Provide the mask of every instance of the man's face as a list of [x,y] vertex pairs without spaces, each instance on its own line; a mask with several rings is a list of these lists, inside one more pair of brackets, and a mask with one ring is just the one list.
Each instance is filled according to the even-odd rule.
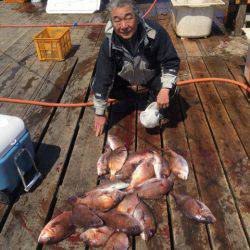
[[111,18],[113,25],[114,30],[117,35],[126,40],[131,38],[135,33],[137,28],[137,22],[136,17],[131,6],[127,5],[123,7],[117,7],[112,9],[111,14]]

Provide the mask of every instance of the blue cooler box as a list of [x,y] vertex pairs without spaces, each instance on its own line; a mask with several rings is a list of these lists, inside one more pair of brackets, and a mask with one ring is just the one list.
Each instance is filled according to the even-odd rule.
[[25,174],[31,169],[34,164],[34,152],[32,144],[28,130],[25,127],[24,122],[20,118],[12,116],[4,115],[0,115],[0,191],[4,190],[8,193],[10,193],[16,188],[20,181],[22,181],[26,192],[28,191],[27,186],[25,182]]

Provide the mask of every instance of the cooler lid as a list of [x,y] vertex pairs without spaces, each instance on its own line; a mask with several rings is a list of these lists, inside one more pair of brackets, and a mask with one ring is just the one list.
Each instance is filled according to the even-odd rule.
[[4,115],[0,114],[0,158],[2,158],[14,145],[22,136],[25,132],[25,125],[22,119],[19,118],[14,116]]

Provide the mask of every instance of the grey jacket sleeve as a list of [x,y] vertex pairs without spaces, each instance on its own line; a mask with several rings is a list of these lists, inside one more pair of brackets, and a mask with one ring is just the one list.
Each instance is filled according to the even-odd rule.
[[104,115],[107,105],[107,101],[99,98],[96,98],[95,95],[93,99],[95,111],[96,116],[97,115]]
[[161,66],[161,76],[162,88],[172,88],[176,83],[177,78],[177,74],[179,69],[180,60],[178,56],[171,40],[169,36],[165,30],[161,27],[160,28],[157,34],[158,49],[157,52],[157,61],[160,62]]
[[108,52],[109,48],[108,40],[109,39],[105,38],[100,49],[98,57],[96,64],[96,70],[94,76],[94,80],[92,85],[92,89],[94,94],[93,102],[94,100],[95,113],[98,115],[103,115],[107,106],[107,101],[110,89],[112,85],[114,76],[114,71],[112,66],[112,62]]

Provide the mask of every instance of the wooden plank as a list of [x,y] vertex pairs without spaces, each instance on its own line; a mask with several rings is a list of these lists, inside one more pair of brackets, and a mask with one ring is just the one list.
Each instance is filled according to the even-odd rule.
[[[33,43],[28,46],[28,47],[18,58],[17,62],[14,62],[14,64],[8,67],[12,69],[10,70],[5,72],[1,77],[1,95],[6,97],[9,96],[12,91],[18,86],[19,86],[20,81],[24,81],[24,85],[26,85],[25,83],[26,79],[32,79],[39,77],[44,78],[43,69],[45,69],[52,64],[52,61],[47,62],[41,61],[40,62],[36,56],[34,45]],[[70,22],[73,20],[77,20],[74,15],[73,16],[69,16],[65,17],[65,21],[61,19],[58,20],[58,22]],[[72,41],[74,44],[74,34],[75,32],[73,30],[72,35]],[[53,20],[53,17],[50,17],[50,21]],[[47,18],[43,18],[45,19],[48,20],[48,16]]]
[[[175,182],[174,190],[180,193],[186,193],[194,197],[199,199],[199,194],[196,183],[195,174],[192,163],[192,158],[189,151],[188,139],[186,136],[184,122],[186,118],[189,107],[188,100],[184,99],[180,91],[179,97],[175,99],[173,106],[170,111],[168,121],[163,127],[163,140],[164,148],[170,148],[183,156],[188,162],[189,168],[190,170],[188,180],[184,182],[180,180]],[[210,248],[209,241],[205,225],[197,223],[185,217],[178,209],[171,195],[169,198],[169,202],[171,210],[171,214],[173,234],[174,249],[193,249],[194,247],[198,249],[206,249]],[[188,64],[186,60],[182,58],[180,67],[179,76],[180,80],[190,79],[191,77]],[[182,111],[178,104],[182,103]]]
[[219,54],[222,55],[229,56],[224,52],[225,48],[225,44],[230,41],[230,39],[229,35],[226,31],[221,23],[218,19],[219,18],[214,18],[214,22],[213,22],[211,34],[209,37],[205,38],[201,38],[197,40],[197,44],[200,49],[202,56],[215,56]]
[[[59,191],[56,201],[56,206],[53,215],[53,217],[57,215],[63,211],[70,210],[71,206],[66,202],[67,198],[78,193],[82,193],[96,186],[97,180],[96,166],[97,160],[100,155],[102,151],[103,142],[104,136],[99,137],[95,137],[93,130],[93,112],[89,109],[85,109],[84,113],[83,118],[79,124],[79,131],[77,137],[67,170],[65,177]],[[61,249],[78,249],[83,247],[83,242],[79,238],[79,234],[84,230],[78,229],[77,233],[73,235],[64,241],[57,244],[56,248],[57,247]],[[44,249],[53,249],[53,247],[48,246]],[[88,75],[91,76],[90,72]]]
[[[71,137],[70,134],[74,130],[75,121],[72,117],[72,124],[65,124],[61,120],[59,124],[56,115],[49,128],[48,134],[49,140],[45,140],[39,149],[36,158],[38,162],[38,167],[45,177],[49,173],[46,179],[43,180],[42,184],[31,193],[21,196],[17,203],[15,203],[11,211],[5,224],[1,235],[4,239],[0,239],[5,249],[10,248],[16,248],[25,238],[25,243],[21,243],[24,249],[34,249],[37,243],[37,238],[42,227],[47,214],[47,210],[53,197],[53,186],[55,188],[57,183],[58,173],[61,169],[63,162],[63,158],[67,151],[67,147],[70,142]],[[32,129],[30,122],[24,119],[28,125],[28,129]],[[59,136],[64,133],[69,135],[66,137]],[[35,118],[30,114],[29,120]],[[44,116],[38,117],[44,121]],[[43,127],[39,127],[42,133]],[[51,179],[55,178],[51,184]],[[68,122],[66,118],[64,122]]]
[[216,218],[218,222],[208,226],[210,240],[212,248],[219,249],[230,248],[247,249],[248,246],[233,199],[224,174],[220,159],[217,153],[217,149],[215,145],[201,105],[195,87],[190,85],[182,88],[182,96],[190,105],[185,122],[186,131],[194,168],[202,201],[209,207]]
[[[32,29],[30,28],[21,28],[17,29],[9,28],[0,28],[0,37],[1,35],[0,49],[4,52],[11,46],[12,46],[28,32]],[[24,18],[26,17],[16,17],[18,19],[15,19],[15,17],[10,17],[13,18],[13,21],[20,20],[20,19],[27,23],[32,22],[33,22],[32,17]],[[12,20],[10,21],[11,23],[12,21]],[[6,20],[5,22],[7,22]]]
[[[78,125],[79,129],[67,169],[65,176],[58,192],[55,208],[53,213],[53,217],[57,215],[59,211],[70,209],[71,207],[65,204],[65,200],[70,196],[87,190],[96,186],[97,182],[96,165],[97,160],[102,151],[103,142],[104,136],[96,138],[93,131],[94,117],[91,109],[88,108],[84,110],[83,117]],[[92,33],[92,39],[79,50],[79,55],[81,55],[81,61],[78,62],[75,72],[71,79],[75,86],[79,86],[81,90],[88,87],[97,56],[97,53],[93,53],[94,48],[100,32],[102,28],[89,28],[86,34],[86,39]],[[56,246],[62,249],[79,249],[83,244],[78,237],[81,230],[79,232],[60,243]],[[101,19],[104,20],[106,15],[96,15],[93,21]],[[47,246],[46,249],[51,247]],[[95,38],[93,35],[95,33]]]
[[[222,53],[221,49],[218,47],[224,42],[224,36],[219,38],[219,39],[215,36],[217,35],[212,35],[206,38],[199,39],[198,44],[199,47],[201,52],[201,56],[215,56],[219,54],[217,53]],[[191,54],[190,56],[192,56]]]
[[[248,132],[250,128],[250,115],[249,104],[242,92],[238,87],[230,84],[224,85],[226,84],[216,83],[215,85],[217,90],[231,120],[244,147],[249,157],[250,153],[250,140]],[[215,77],[219,77],[232,79],[233,78],[227,68],[223,59],[219,57],[205,57],[204,60],[207,66],[209,72]]]
[[[149,201],[147,202],[152,209],[152,213],[153,212],[156,219],[157,225],[157,231],[155,235],[147,242],[138,237],[137,236],[136,243],[136,249],[171,249],[170,234],[170,230],[168,222],[168,218],[166,198],[165,196],[162,200],[158,201]],[[150,148],[161,148],[161,144],[160,129],[157,134],[149,134],[142,126],[139,121],[139,117],[140,111],[137,111],[137,146],[136,150],[140,150]],[[157,14],[157,6],[148,14],[147,18],[151,19],[156,20],[158,19]]]
[[197,41],[192,39],[193,40],[189,39],[182,39],[182,42],[185,48],[186,52],[188,56],[201,56],[201,53],[199,48],[197,44]]
[[27,50],[25,50],[23,54],[19,56],[22,58],[18,58],[17,62],[13,62],[9,67],[7,67],[3,73],[0,78],[0,94],[5,97],[9,96],[12,91],[19,82],[17,81],[21,78],[20,77],[27,73],[29,69],[35,61],[36,59],[34,55],[34,47],[32,46],[28,46]]
[[[105,27],[104,25],[99,33],[99,36],[97,40],[96,44],[93,51],[96,53],[97,52],[99,53],[100,48],[104,39],[106,35],[105,34]],[[109,16],[108,13],[104,21],[107,23],[109,20]]]
[[[1,56],[1,57],[5,56],[6,57],[4,62],[1,62],[6,64],[12,61],[9,59],[11,59],[15,60],[18,55],[22,53],[25,48],[30,44],[32,43],[33,45],[33,37],[34,37],[36,33],[40,32],[43,28],[38,28],[34,27],[32,28],[1,28],[0,31],[0,35],[2,31],[3,34],[1,34],[6,36],[6,32],[8,34],[7,37],[9,37],[8,31],[9,33],[18,35],[18,33],[16,33],[18,30],[23,31],[22,35],[12,43],[8,42],[7,47],[4,48],[2,52],[4,52]],[[9,19],[5,20],[4,18],[4,23],[15,23],[17,20],[22,23],[31,23],[32,21],[32,24],[51,23],[51,22],[56,23],[71,22],[77,18],[77,16],[75,15],[71,15],[66,18],[59,15],[50,15],[44,12],[44,13],[37,15],[29,15],[29,19],[23,17],[23,13],[20,17],[20,13],[18,16],[12,15],[10,17],[10,21]]]
[[227,66],[230,73],[231,73],[235,80],[236,80],[245,84],[248,84],[244,76],[245,59],[241,56],[236,55],[234,56],[230,56],[229,58],[225,58],[224,60]]
[[[23,34],[23,37],[21,38],[8,48],[5,52],[0,55],[0,75],[4,72],[11,63],[15,62],[16,59],[26,50],[30,43],[32,43],[31,36],[33,36],[33,30],[31,30],[28,32]],[[36,30],[38,30],[37,28]]]
[[[28,100],[30,99],[33,100],[37,95],[42,87],[43,84],[47,84],[46,78],[49,74],[53,68],[56,62],[50,61],[46,62],[37,60],[39,59],[35,56],[34,63],[27,72],[18,79],[17,83],[14,88],[8,96],[12,98],[20,98]],[[17,105],[15,110],[12,109],[13,105],[11,104],[5,104],[0,107],[2,112],[10,115],[13,114],[18,116],[22,115],[26,112],[29,107],[28,105],[24,106],[25,105]],[[72,41],[77,41],[77,37],[74,36],[74,33],[78,34],[78,38],[81,31],[76,32],[75,33],[73,29]],[[67,17],[65,21],[69,21]],[[80,17],[76,20],[79,21]],[[58,64],[63,64],[59,62]],[[70,19],[71,20],[72,16]]]
[[[151,201],[147,202],[151,207],[157,222],[157,231],[154,237],[152,237],[147,243],[141,240],[136,242],[136,249],[171,249],[170,231],[171,229],[169,224],[168,217],[166,197],[165,197],[158,201]],[[137,150],[148,149],[157,149],[161,148],[161,139],[160,130],[158,130],[154,133],[148,133],[138,121],[137,125]],[[137,122],[139,119],[139,114],[138,112]]]
[[238,10],[235,22],[235,36],[240,36],[242,33],[242,29],[244,25],[246,17],[247,5],[247,4],[243,3],[245,4],[241,3],[243,4],[240,4]]
[[[205,227],[197,224],[193,223],[184,217],[177,209],[172,198],[170,196],[168,199],[168,203],[170,207],[171,215],[172,232],[173,236],[173,247],[177,249],[192,249],[195,244],[199,249],[209,248],[208,236],[207,236]],[[181,113],[177,113],[177,116],[171,116],[171,121],[169,121],[169,125],[163,125],[163,142],[164,148],[168,147],[172,148],[190,159],[189,151],[188,151],[184,128],[182,123],[178,123],[181,119]],[[185,41],[186,48],[183,42],[180,38],[177,38],[175,34],[171,25],[166,25],[170,22],[165,15],[165,19],[160,19],[159,22],[168,32],[178,53],[181,58],[181,62],[179,74],[179,78],[182,80],[190,78],[190,74],[187,63],[185,59],[186,55],[191,52],[189,48],[189,40]],[[198,195],[195,181],[193,172],[191,170],[188,183],[183,184],[180,182],[175,185],[175,189],[180,192],[187,192],[196,197]],[[192,48],[197,55],[201,53],[200,52],[195,43]],[[180,99],[184,105],[185,102],[184,109],[188,109],[188,105],[182,97]],[[177,112],[179,111],[177,103]],[[185,113],[183,116],[185,120]],[[191,163],[189,160],[189,166]]]
[[[17,83],[11,91],[8,97],[12,98],[16,98],[19,99],[19,98],[27,100],[34,99],[31,97],[36,95],[34,94],[39,91],[39,90],[43,84],[46,84],[46,79],[50,72],[53,68],[55,64],[51,61],[49,62],[45,62],[45,63],[38,60],[36,60],[34,64],[31,66],[30,70],[28,70],[19,78]],[[3,114],[6,114],[19,116],[25,112],[28,108],[28,106],[23,105],[19,104],[15,105],[15,109],[13,109],[13,104],[9,103],[6,103],[1,105],[0,109]],[[39,75],[36,74],[36,71],[39,71]]]
[[[230,56],[229,58],[225,58],[225,62],[227,66],[229,71],[232,75],[236,81],[238,81],[247,85],[249,85],[249,84],[246,79],[244,75],[245,61],[245,60],[243,57],[239,56]],[[243,93],[248,100],[249,102],[250,100],[250,95],[244,90],[242,90]]]
[[[124,105],[127,107],[121,107],[121,105],[119,109],[119,102],[117,105],[113,105],[111,110],[109,119],[108,123],[109,125],[109,129],[108,133],[114,135],[118,136],[124,143],[129,153],[135,152],[136,138],[135,136],[136,132],[136,105],[135,100],[130,100],[128,105],[122,104],[122,106]],[[130,237],[130,250],[135,249],[135,237]]]
[[[65,60],[66,64],[62,63],[57,63],[52,71],[46,80],[46,84],[41,88],[34,99],[39,100],[46,100],[51,102],[55,100],[59,97],[64,87],[61,83],[65,82],[71,70],[68,66],[67,61],[72,59]],[[47,121],[51,113],[52,112],[48,112],[48,108],[31,106],[27,111],[25,115],[27,122],[27,126],[32,126],[33,129],[31,133],[33,140],[38,141],[44,131],[40,128],[46,126]],[[91,59],[79,59],[74,72],[75,72],[71,77],[70,84],[74,86],[79,80],[81,78],[90,70],[91,64],[95,57],[95,54]],[[79,87],[78,91],[72,93],[74,96],[74,103],[80,100],[82,101],[86,93],[85,87],[81,88]],[[76,44],[78,43],[82,43],[82,40],[87,36],[86,29],[80,29],[76,31],[79,35],[78,39],[75,39]],[[76,52],[75,56],[81,55],[82,58],[84,51],[82,48],[84,49],[87,43],[83,43],[82,47]],[[88,20],[91,21],[91,19],[82,19],[83,22]]]
[[[24,48],[28,47],[30,45],[35,54],[35,48],[33,43],[33,39],[34,35],[43,29],[44,28],[31,28],[27,29],[21,28],[12,28],[11,27],[10,32],[15,34],[16,30],[26,30],[28,31],[24,32],[22,36],[20,37],[9,47],[0,55],[0,76],[8,66],[10,66],[10,63],[14,63],[16,60],[17,56],[21,55],[26,56]],[[56,24],[59,23],[73,23],[73,21],[78,21],[79,17],[80,16],[74,15],[61,16],[59,15],[51,15],[44,13],[42,15],[36,16],[32,16],[32,19],[28,21],[34,23],[32,24],[41,23],[52,23],[52,22]],[[18,20],[23,23],[27,22],[25,18],[24,20],[21,16]],[[4,32],[7,29],[3,28],[0,31]],[[11,18],[12,22],[16,19]],[[74,43],[73,36],[72,38],[72,42]],[[10,43],[7,44],[10,45]]]
[[[45,174],[52,168],[49,175],[43,182],[34,192],[21,197],[18,203],[14,205],[12,212],[7,221],[3,230],[4,239],[3,244],[8,247],[12,244],[12,246],[16,246],[18,241],[22,238],[27,238],[26,245],[28,249],[34,248],[37,243],[37,238],[43,225],[53,198],[53,192],[56,188],[67,153],[68,149],[70,145],[72,136],[73,136],[79,113],[71,110],[65,110],[65,113],[59,110],[55,114],[54,119],[49,128],[48,133],[39,149],[37,157],[38,158],[40,170]],[[76,88],[77,87],[73,84],[68,86],[64,94],[63,101],[69,102],[74,100],[74,96]],[[42,134],[43,124],[46,126],[50,114],[46,109],[46,115],[39,116],[40,128],[39,132]],[[24,220],[28,229],[33,231],[32,237],[30,237],[29,232],[22,229],[23,224],[20,224],[20,217],[18,217],[16,211]],[[16,240],[7,241],[8,237],[14,237]],[[31,114],[28,120],[31,122],[33,118]],[[65,134],[69,136],[64,137],[58,135]],[[60,146],[62,150],[61,154],[59,159]],[[61,116],[63,116],[62,120],[56,118]],[[53,90],[58,92],[58,87]],[[28,211],[33,206],[32,212]],[[54,97],[49,95],[48,94],[47,98]],[[13,234],[8,233],[10,229]],[[60,75],[61,71],[56,73]],[[45,92],[51,94],[54,92]],[[40,166],[48,166],[42,168]],[[72,71],[68,70],[69,74]],[[32,214],[32,216],[27,216]]]
[[[197,88],[209,123],[217,146],[224,170],[226,174],[227,181],[233,194],[242,224],[247,235],[245,236],[249,239],[250,222],[248,201],[249,197],[248,187],[250,186],[250,172],[248,171],[250,164],[249,159],[233,126],[214,86],[210,84],[203,85],[205,86],[198,85]],[[207,71],[206,66],[201,58],[190,58],[189,61],[190,69],[194,77],[209,77],[209,73]]]
[[170,26],[168,20],[170,19],[166,15],[164,19],[159,19],[159,22],[164,28],[168,33],[176,50],[179,57],[183,58],[187,56],[185,48],[182,42],[181,43],[181,38],[177,37],[171,24]]

